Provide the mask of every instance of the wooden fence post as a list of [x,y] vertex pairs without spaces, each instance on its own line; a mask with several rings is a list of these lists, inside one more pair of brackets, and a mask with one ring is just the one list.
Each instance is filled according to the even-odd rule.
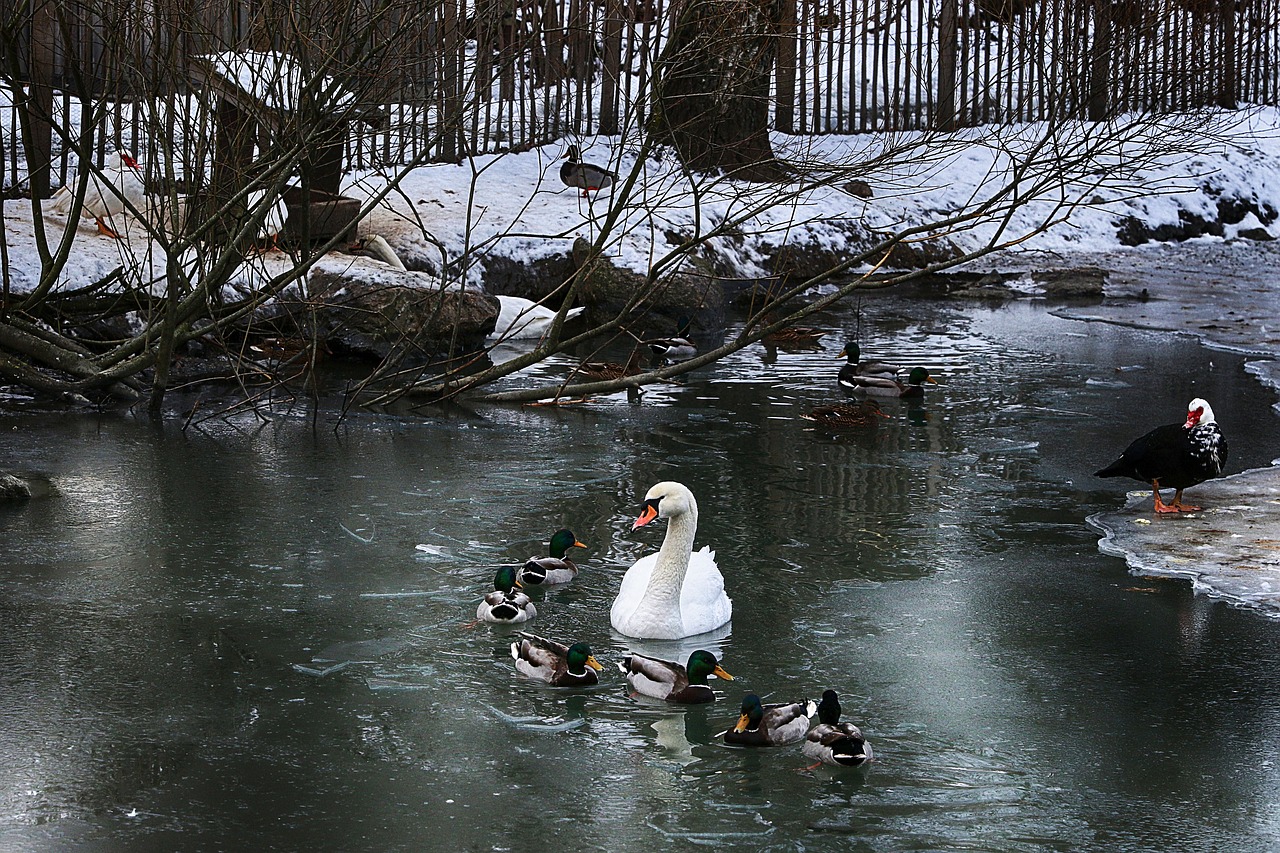
[[797,66],[797,0],[781,0],[780,21],[776,59],[776,89],[775,126],[778,131],[788,133],[795,133],[795,105]]
[[1090,121],[1102,121],[1107,117],[1109,110],[1109,102],[1112,41],[1112,0],[1093,0],[1092,7],[1094,20],[1093,41],[1090,53],[1090,60],[1087,116]]
[[1229,109],[1235,109],[1238,100],[1239,82],[1237,75],[1237,53],[1236,2],[1222,2],[1218,5],[1219,13],[1218,25],[1221,29],[1222,58],[1221,74],[1217,102],[1219,106]]
[[446,162],[459,162],[462,156],[462,143],[463,105],[461,90],[463,69],[462,52],[464,47],[457,0],[445,0],[441,4],[440,48],[442,57],[441,70],[437,92],[440,150],[441,159]]
[[26,151],[29,188],[33,198],[47,198],[50,194],[52,154],[52,134],[54,54],[54,40],[58,32],[53,16],[54,5],[50,3],[32,4],[30,65],[31,83],[29,97],[30,109],[25,111],[28,120],[29,140]]
[[620,132],[619,109],[619,93],[622,87],[621,72],[622,28],[623,23],[621,4],[616,0],[609,0],[605,7],[605,16],[603,30],[603,75],[601,91],[599,130],[602,134],[613,135]]
[[934,125],[936,129],[947,131],[955,129],[957,125],[957,113],[956,104],[959,20],[958,9],[958,0],[942,0],[942,4],[939,22],[938,55],[938,87]]

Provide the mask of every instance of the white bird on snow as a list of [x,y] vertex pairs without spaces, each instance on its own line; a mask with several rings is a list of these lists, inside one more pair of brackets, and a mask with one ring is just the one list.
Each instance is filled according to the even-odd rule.
[[[89,176],[84,198],[82,212],[95,217],[99,233],[119,239],[119,234],[109,223],[113,216],[129,211],[131,205],[134,210],[142,210],[146,204],[145,187],[139,164],[128,151],[117,151],[107,157],[100,172]],[[60,188],[51,199],[51,210],[65,216],[70,212],[76,193],[76,186],[74,182]]]

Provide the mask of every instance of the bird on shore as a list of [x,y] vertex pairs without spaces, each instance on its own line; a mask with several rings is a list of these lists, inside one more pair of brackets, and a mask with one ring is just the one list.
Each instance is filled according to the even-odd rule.
[[578,574],[578,567],[566,555],[567,549],[575,547],[583,548],[588,547],[577,540],[575,535],[569,529],[561,529],[552,535],[549,542],[549,557],[530,557],[517,572],[517,580],[523,585],[553,585],[566,583],[573,580]]
[[706,680],[712,676],[733,681],[733,676],[726,672],[711,652],[704,650],[695,650],[690,656],[686,665],[634,653],[623,658],[618,667],[626,676],[629,687],[635,693],[670,702],[684,704],[700,704],[715,701],[715,695]]
[[879,404],[871,399],[858,402],[827,405],[815,407],[810,412],[802,413],[800,417],[813,422],[823,427],[834,429],[873,426],[882,418],[889,418],[880,409]]
[[917,366],[910,370],[906,383],[890,376],[878,375],[863,376],[865,375],[842,376],[837,380],[840,387],[871,396],[893,398],[918,398],[924,395],[923,383],[937,384],[926,368]]
[[841,367],[839,373],[839,380],[851,381],[856,376],[875,376],[896,379],[903,369],[899,366],[873,359],[859,360],[861,354],[859,344],[855,341],[847,340],[837,358],[846,358],[846,364]]
[[610,186],[618,179],[616,174],[602,167],[581,160],[578,146],[571,145],[568,149],[565,160],[560,169],[560,178],[567,187],[582,189],[584,195]]
[[382,261],[395,270],[404,272],[408,270],[397,254],[384,237],[378,234],[368,234],[358,238],[348,246],[347,251],[349,253],[371,258]]
[[478,606],[476,614],[476,622],[501,623],[519,623],[534,618],[537,613],[536,607],[528,595],[518,589],[521,585],[516,576],[516,567],[512,565],[499,567],[494,580],[494,590],[486,594]]
[[[143,210],[146,205],[145,185],[140,165],[130,152],[121,150],[113,153],[107,157],[100,172],[89,175],[82,206],[82,212],[94,216],[99,233],[119,240],[120,236],[112,223],[113,217],[136,210]],[[49,201],[54,212],[65,215],[70,212],[76,197],[75,183],[62,186]]]
[[569,645],[525,632],[518,632],[519,640],[511,644],[510,651],[518,672],[557,687],[580,687],[596,685],[598,681],[597,673],[604,668],[596,659],[587,643],[579,642]]
[[822,764],[851,767],[861,765],[874,759],[873,751],[858,727],[852,723],[840,721],[841,709],[836,691],[827,689],[817,707],[818,725],[808,732],[802,748],[804,754],[817,762],[806,769],[813,769]]
[[744,698],[739,719],[735,726],[722,734],[726,743],[753,746],[779,746],[794,743],[804,739],[809,729],[810,719],[816,712],[816,704],[811,700],[763,705],[758,694],[747,694]]
[[[1132,442],[1114,463],[1094,473],[1100,478],[1126,477],[1151,485],[1154,497],[1154,511],[1161,514],[1199,511],[1202,507],[1182,504],[1182,496],[1185,489],[1221,475],[1227,462],[1228,446],[1209,404],[1200,397],[1189,402],[1185,422],[1157,427]],[[1175,488],[1173,502],[1164,504],[1159,493],[1162,488]]]

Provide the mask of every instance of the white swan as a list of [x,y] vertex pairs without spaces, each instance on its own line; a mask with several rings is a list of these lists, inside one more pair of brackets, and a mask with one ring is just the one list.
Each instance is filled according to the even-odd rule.
[[[541,339],[550,328],[557,311],[521,297],[497,295],[500,305],[500,313],[496,321],[494,331],[488,336],[488,340]],[[580,306],[567,311],[565,318],[568,322],[586,309]]]
[[657,518],[668,518],[668,528],[660,550],[639,560],[627,571],[611,610],[611,623],[614,629],[627,636],[646,639],[677,639],[709,632],[729,622],[733,607],[724,590],[724,581],[709,547],[692,552],[698,517],[697,503],[689,489],[680,483],[662,482],[651,488],[645,498],[645,509],[633,526],[633,530]]

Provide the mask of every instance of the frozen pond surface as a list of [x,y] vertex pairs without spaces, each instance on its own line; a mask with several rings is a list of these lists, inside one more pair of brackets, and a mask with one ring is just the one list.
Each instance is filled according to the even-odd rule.
[[[0,850],[651,850],[660,845],[765,850],[1161,851],[1271,848],[1280,843],[1280,780],[1273,749],[1280,732],[1280,623],[1193,593],[1187,584],[1133,578],[1122,561],[1100,553],[1084,518],[1122,507],[1124,486],[1090,476],[1142,430],[1177,418],[1192,395],[1209,398],[1232,443],[1231,472],[1268,465],[1280,452],[1271,392],[1243,370],[1243,356],[1207,351],[1191,338],[1056,318],[1038,304],[992,308],[877,297],[862,306],[867,354],[928,365],[942,382],[920,405],[885,404],[890,417],[869,432],[815,433],[798,413],[835,398],[838,343],[766,364],[758,348],[629,405],[621,394],[578,409],[458,408],[423,420],[367,415],[314,428],[306,413],[178,430],[113,416],[69,416],[32,409],[1,414],[7,468],[48,477],[54,496],[0,511],[6,546],[0,565]],[[563,523],[589,546],[573,585],[538,593],[537,633],[589,642],[607,665],[634,645],[608,629],[608,608],[625,568],[661,542],[659,525],[628,532],[647,488],[668,477],[688,483],[702,505],[698,543],[715,547],[736,609],[731,629],[706,640],[738,680],[714,683],[720,702],[686,709],[631,699],[612,667],[597,688],[558,693],[514,675],[504,629],[463,629],[499,563],[527,558]],[[806,771],[798,749],[749,751],[716,742],[748,690],[774,701],[818,695],[827,686],[840,691],[847,717],[863,726],[880,759],[865,771]],[[653,643],[650,650],[677,656],[688,648]]]

